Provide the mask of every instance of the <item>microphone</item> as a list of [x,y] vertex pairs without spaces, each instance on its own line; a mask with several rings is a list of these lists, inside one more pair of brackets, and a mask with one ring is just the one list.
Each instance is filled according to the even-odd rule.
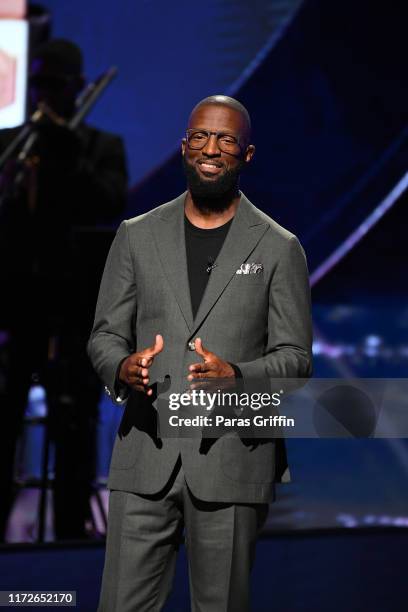
[[213,257],[209,256],[207,260],[208,266],[207,265],[206,271],[209,275],[213,269],[218,266],[217,265]]

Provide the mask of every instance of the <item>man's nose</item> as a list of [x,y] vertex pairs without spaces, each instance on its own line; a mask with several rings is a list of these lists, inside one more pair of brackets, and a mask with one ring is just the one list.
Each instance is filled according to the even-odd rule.
[[213,156],[214,155],[220,155],[220,151],[218,143],[218,139],[216,134],[211,134],[207,142],[202,150],[204,154]]

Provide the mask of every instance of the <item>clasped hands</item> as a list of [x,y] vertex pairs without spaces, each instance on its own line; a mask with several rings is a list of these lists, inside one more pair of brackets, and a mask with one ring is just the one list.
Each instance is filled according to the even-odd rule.
[[[164,339],[159,333],[156,337],[154,345],[132,354],[123,361],[119,373],[119,380],[135,390],[140,391],[149,396],[153,395],[153,390],[150,386],[149,368],[151,367],[157,355],[162,352],[164,345]],[[203,346],[200,338],[196,338],[194,342],[197,355],[202,358],[203,361],[190,365],[187,380],[191,382],[190,388],[195,389],[201,387],[205,382],[200,383],[200,379],[208,380],[213,378],[232,379],[235,377],[235,373],[231,365]]]

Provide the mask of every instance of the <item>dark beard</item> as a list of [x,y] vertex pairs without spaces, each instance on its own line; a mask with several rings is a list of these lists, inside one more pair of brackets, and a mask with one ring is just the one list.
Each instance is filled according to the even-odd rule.
[[215,180],[206,181],[201,178],[195,166],[187,162],[184,155],[182,161],[188,187],[195,205],[204,212],[208,212],[212,211],[221,212],[227,209],[230,205],[233,198],[238,194],[239,178],[240,173],[243,166],[243,161],[241,160],[236,168],[227,170],[219,177]]

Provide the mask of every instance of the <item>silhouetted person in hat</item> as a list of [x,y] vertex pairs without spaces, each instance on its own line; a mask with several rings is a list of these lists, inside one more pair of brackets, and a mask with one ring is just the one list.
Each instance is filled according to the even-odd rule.
[[[91,246],[85,253],[83,248],[89,241],[89,228],[113,222],[124,209],[127,177],[124,147],[121,138],[81,123],[77,130],[70,130],[67,123],[76,111],[75,100],[85,84],[81,51],[74,43],[64,40],[52,40],[37,50],[31,62],[29,81],[31,110],[41,110],[42,117],[38,124],[38,139],[21,171],[11,159],[0,178],[3,202],[0,218],[0,263],[2,283],[6,294],[2,304],[1,325],[9,334],[8,366],[5,384],[0,447],[0,539],[4,533],[13,498],[13,465],[17,438],[21,432],[28,391],[34,377],[46,388],[50,413],[50,433],[56,444],[56,471],[54,493],[56,538],[80,538],[86,536],[85,521],[89,513],[89,496],[94,475],[95,427],[100,386],[89,364],[85,349],[97,287],[95,272],[102,260]],[[17,130],[7,130],[0,134],[0,153],[16,134]]]

